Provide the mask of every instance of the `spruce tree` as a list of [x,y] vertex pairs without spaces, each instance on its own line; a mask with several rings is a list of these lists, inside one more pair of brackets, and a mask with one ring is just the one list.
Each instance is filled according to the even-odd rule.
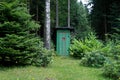
[[[36,64],[40,63],[39,65],[43,63],[43,59],[41,58],[40,57],[42,57],[45,50],[43,50],[43,44],[39,37],[38,38],[36,32],[40,27],[40,25],[31,19],[31,15],[29,15],[28,11],[25,4],[21,3],[18,1],[14,1],[10,3],[2,2],[0,2],[0,62],[3,64],[7,64],[8,66],[8,62],[10,64]],[[39,61],[37,60],[38,58],[39,60]],[[39,59],[38,57],[39,56]]]
[[78,39],[85,38],[85,36],[87,36],[92,30],[90,26],[90,24],[88,16],[89,15],[87,9],[86,11],[86,7],[81,3],[83,2],[78,2],[75,0],[71,0],[71,27],[72,25],[75,29],[75,37]]

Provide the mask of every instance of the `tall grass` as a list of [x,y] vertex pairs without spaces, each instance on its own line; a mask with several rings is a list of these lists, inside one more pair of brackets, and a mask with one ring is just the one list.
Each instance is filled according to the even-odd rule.
[[6,68],[1,67],[0,70],[0,80],[111,80],[105,78],[101,75],[102,73],[101,69],[91,68],[80,66],[79,63],[81,61],[77,60],[73,59],[74,58],[64,57],[54,57],[52,64],[51,64],[47,67],[46,68],[30,66],[22,67]]

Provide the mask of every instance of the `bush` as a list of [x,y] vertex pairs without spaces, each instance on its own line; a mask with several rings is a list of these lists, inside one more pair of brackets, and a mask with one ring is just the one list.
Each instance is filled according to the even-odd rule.
[[73,57],[77,58],[82,59],[81,62],[83,65],[87,66],[98,67],[102,67],[106,61],[107,57],[111,57],[113,56],[112,54],[115,48],[115,43],[113,41],[109,40],[108,41],[104,43],[96,38],[96,37],[92,32],[90,35],[89,33],[89,37],[88,35],[85,39],[79,40],[74,39],[73,42],[73,43],[70,48],[70,52]]
[[[51,52],[44,49],[43,47],[43,43],[37,35],[36,33],[40,27],[40,25],[31,19],[31,15],[29,15],[29,14],[25,5],[26,4],[21,3],[17,0],[15,1],[11,2],[13,3],[0,2],[0,63],[4,65],[18,65],[22,64],[26,65],[27,64],[31,65],[32,64],[42,66],[46,66],[50,61],[51,56]],[[42,61],[38,63],[37,63],[38,61]]]
[[107,62],[103,68],[103,74],[107,77],[112,78],[116,80],[120,80],[120,44],[119,43],[115,43],[117,44],[115,45],[110,56],[107,57],[109,57],[109,61],[107,61]]
[[120,80],[120,61],[115,61],[114,60],[110,61],[110,62],[105,64],[103,71],[103,73],[106,77],[113,78],[115,80]]
[[104,45],[103,44],[102,42],[97,39],[93,33],[90,33],[92,34],[88,34],[90,35],[85,38],[86,39],[78,40],[74,39],[73,42],[73,43],[70,48],[70,52],[72,56],[76,57],[81,59],[81,58],[85,56],[86,53],[94,51],[100,51]]
[[84,47],[85,49],[85,47],[88,48],[87,46],[84,46],[82,42],[75,39],[74,38],[73,43],[70,48],[70,54],[74,57],[82,59],[80,58],[84,57],[85,54],[82,48]]
[[100,51],[106,54],[103,55],[108,56],[112,53],[112,52],[114,48],[115,44],[114,45],[114,41],[110,40],[108,40],[104,42],[104,46],[102,47]]
[[32,61],[32,65],[38,66],[42,66],[45,67],[51,62],[52,58],[52,53],[55,53],[51,50],[48,50],[44,48],[40,53],[34,56]]
[[90,52],[85,55],[86,56],[81,59],[81,64],[83,64],[85,66],[98,67],[102,67],[106,61],[107,59],[101,52],[97,51],[95,52]]

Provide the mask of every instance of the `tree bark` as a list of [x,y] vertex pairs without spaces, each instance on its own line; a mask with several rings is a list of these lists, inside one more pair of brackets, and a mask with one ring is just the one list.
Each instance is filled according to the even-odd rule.
[[27,8],[28,12],[30,12],[30,1],[32,0],[26,0]]
[[50,38],[51,40],[50,33],[50,0],[46,0],[45,3],[45,21],[44,34],[44,45],[46,49],[50,49]]
[[68,27],[70,27],[70,0],[68,0]]
[[[39,14],[38,11],[39,13],[38,3],[36,6],[36,20],[37,22],[39,17],[38,14]],[[38,1],[37,0],[37,2],[38,2]]]
[[59,25],[59,18],[58,7],[58,0],[56,0],[56,27],[60,26]]

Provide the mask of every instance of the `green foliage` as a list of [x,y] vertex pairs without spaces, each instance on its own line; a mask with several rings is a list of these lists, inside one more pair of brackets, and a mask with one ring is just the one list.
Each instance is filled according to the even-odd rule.
[[52,65],[50,67],[46,68],[42,68],[33,66],[19,67],[10,68],[8,67],[9,68],[4,67],[0,67],[0,79],[3,80],[112,80],[108,78],[108,79],[102,76],[101,75],[102,72],[101,69],[93,68],[86,67],[80,66],[78,66],[78,63],[81,61],[68,57],[58,56],[54,56]]
[[83,2],[76,2],[75,4],[74,0],[70,1],[74,3],[70,6],[72,7],[71,10],[71,16],[72,14],[71,19],[71,27],[72,25],[75,29],[75,34],[74,34],[76,39],[81,39],[86,37],[84,36],[88,36],[88,35],[92,30],[90,25],[89,16],[88,18],[89,15],[87,9],[88,8],[81,3]]
[[[116,25],[117,27],[114,27],[112,28],[112,31],[110,35],[110,36],[113,40],[115,40],[115,41],[120,41],[120,38],[119,35],[120,35],[120,17],[118,17],[117,19],[115,19],[116,22],[113,23],[112,25],[114,25],[115,26]],[[116,24],[115,24],[116,23]]]
[[104,46],[101,48],[101,52],[103,52],[105,56],[109,56],[112,52],[114,48],[115,44],[114,45],[114,41],[110,40],[108,40],[104,42]]
[[120,22],[116,19],[120,17],[120,13],[119,15],[120,9],[120,5],[119,7],[120,3],[120,0],[104,0],[106,1],[102,0],[91,0],[93,5],[94,5],[92,8],[91,14],[92,16],[91,15],[92,22],[92,26],[96,31],[98,35],[101,39],[105,39],[105,35],[111,33],[109,34],[114,34],[112,33],[117,32],[112,28],[120,28],[120,24],[119,26]]
[[105,64],[104,68],[104,72],[103,73],[106,77],[113,78],[115,80],[119,80],[120,78],[120,62],[112,60],[113,61],[109,61],[111,62]]
[[55,53],[51,50],[48,50],[44,48],[44,50],[43,48],[40,52],[40,54],[35,55],[32,61],[32,65],[38,66],[42,66],[45,67],[51,62],[52,58],[51,54],[52,56],[52,53]]
[[[70,26],[74,28],[75,30],[76,31],[72,34],[73,36],[74,37],[78,39],[84,38],[90,31],[91,33],[90,21],[89,23],[88,17],[88,13],[85,6],[81,3],[83,2],[79,2],[76,0],[71,0],[70,3]],[[59,26],[57,27],[67,27],[68,25],[67,26],[68,22],[67,20],[68,16],[68,1],[66,0],[58,0],[59,4],[58,8],[59,22]],[[55,0],[51,0],[51,22],[52,26],[50,27],[54,27],[56,26],[55,23],[56,23],[55,20],[56,22],[55,18],[56,14],[55,16],[56,11],[55,13],[56,9],[55,10],[56,6],[56,2]]]
[[85,55],[86,56],[82,58],[81,63],[82,64],[85,66],[98,67],[103,67],[103,66],[107,59],[106,56],[104,56],[101,52],[97,51],[99,52],[90,52]]
[[85,65],[83,66],[99,67],[103,67],[103,74],[107,77],[112,78],[116,80],[119,80],[120,76],[119,78],[120,74],[120,44],[118,39],[114,39],[116,40],[106,40],[108,41],[104,44],[103,45],[101,48],[100,46],[98,50],[96,47],[96,52],[94,49],[86,53],[85,52],[85,56],[81,59],[81,64]]
[[73,57],[81,59],[81,63],[86,66],[97,67],[103,67],[105,62],[107,62],[109,57],[113,57],[113,51],[114,51],[118,50],[115,48],[115,43],[111,40],[109,40],[105,43],[101,42],[103,41],[98,40],[96,36],[94,35],[96,34],[90,33],[92,34],[88,34],[87,38],[86,36],[85,39],[79,40],[74,39],[73,42],[73,43],[70,48],[70,52]]
[[89,52],[96,51],[100,51],[103,46],[103,43],[101,41],[97,40],[95,35],[92,33],[91,33],[86,37],[84,38],[86,39],[78,40],[74,39],[73,42],[73,43],[70,48],[71,55],[73,55],[75,57],[79,57],[80,58],[84,57],[85,54]]
[[[49,59],[51,56],[51,51],[48,52],[48,51],[43,48],[43,43],[37,35],[38,34],[35,34],[40,27],[40,25],[31,19],[31,14],[30,16],[26,8],[26,5],[16,0],[16,1],[9,3],[4,2],[0,2],[0,35],[0,63],[4,65],[20,64],[32,64],[42,66],[47,66],[51,59]],[[40,61],[41,59],[41,62],[37,63],[37,61]]]
[[[84,57],[85,53],[83,53],[83,47],[86,51],[86,46],[83,45],[82,42],[75,39],[74,38],[73,43],[70,48],[70,54],[75,57],[78,58],[82,59],[80,58]],[[88,47],[87,46],[87,48],[88,48]]]
[[109,58],[109,62],[108,60],[104,67],[103,70],[103,74],[108,77],[112,78],[116,80],[119,80],[120,78],[120,44],[116,42],[116,45],[112,47],[114,47],[112,51],[112,54],[110,54]]
[[[116,1],[110,4],[110,14],[109,18],[110,20],[109,21],[111,25],[112,30],[114,28],[120,28],[120,23],[119,19],[120,17],[120,13],[119,15],[120,9],[119,11],[120,5],[119,7],[120,3]],[[116,30],[114,31],[114,30],[110,32],[116,32]]]

